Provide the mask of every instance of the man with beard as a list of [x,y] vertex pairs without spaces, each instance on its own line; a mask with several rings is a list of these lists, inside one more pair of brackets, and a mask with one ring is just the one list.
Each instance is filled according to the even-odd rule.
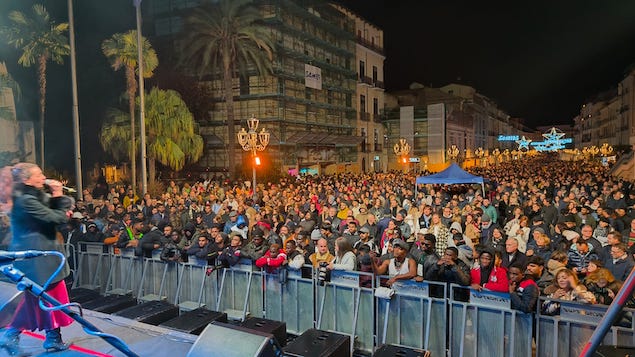
[[433,234],[427,233],[423,235],[421,231],[418,235],[420,239],[413,246],[411,253],[414,257],[413,251],[417,251],[418,258],[417,260],[418,264],[416,281],[423,281],[426,275],[439,260],[440,258],[435,251],[436,242],[436,238]]

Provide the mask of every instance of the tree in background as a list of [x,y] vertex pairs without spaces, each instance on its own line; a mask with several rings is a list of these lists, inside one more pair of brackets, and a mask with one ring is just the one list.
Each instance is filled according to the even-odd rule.
[[[131,150],[124,152],[130,155],[131,167],[131,179],[133,188],[136,193],[136,160],[135,117],[135,101],[138,85],[136,78],[136,74],[138,74],[138,61],[137,30],[132,30],[125,33],[119,33],[115,34],[110,38],[103,41],[102,46],[102,50],[105,56],[109,59],[113,69],[117,71],[122,68],[125,70],[126,86],[126,91],[128,99],[129,119],[130,126],[128,130],[130,131],[129,140]],[[156,53],[147,39],[142,37],[143,75],[146,78],[151,77],[158,64],[158,59]]]
[[185,20],[185,27],[181,41],[180,64],[186,71],[190,71],[199,76],[220,76],[221,82],[221,89],[224,95],[227,118],[227,140],[229,173],[233,177],[236,169],[235,158],[236,140],[233,95],[233,78],[237,75],[246,77],[255,71],[261,74],[271,73],[274,47],[269,29],[260,24],[262,17],[257,8],[252,5],[250,0],[220,0],[218,3],[202,6],[194,10]]
[[[156,178],[156,161],[176,171],[181,170],[185,164],[196,162],[203,154],[203,138],[197,133],[198,129],[192,114],[187,107],[178,92],[171,90],[162,90],[155,87],[146,95],[146,117],[147,151],[149,163],[149,176],[150,184],[153,184]],[[128,114],[118,109],[111,109],[108,113],[108,118],[100,132],[100,142],[104,150],[110,153],[117,159],[129,153],[132,145],[130,141],[129,118]]]
[[63,64],[63,57],[69,55],[70,49],[67,38],[64,34],[68,29],[68,23],[55,24],[44,6],[37,4],[32,7],[31,17],[19,11],[13,11],[8,14],[11,26],[3,27],[0,31],[9,44],[22,51],[17,63],[25,67],[37,64],[37,69],[39,88],[39,119],[40,153],[40,167],[44,170],[44,128],[46,97],[46,73],[48,60],[52,60],[58,64]]

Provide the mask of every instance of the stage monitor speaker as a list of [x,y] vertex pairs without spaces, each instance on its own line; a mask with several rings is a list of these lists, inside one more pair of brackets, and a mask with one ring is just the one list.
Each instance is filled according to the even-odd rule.
[[239,325],[249,329],[261,331],[261,332],[273,334],[277,341],[280,346],[285,347],[287,339],[286,322],[278,321],[255,317],[249,317]]
[[430,352],[419,349],[410,348],[401,346],[391,345],[382,345],[377,349],[373,355],[375,357],[429,357],[431,356]]
[[7,326],[12,320],[15,313],[16,308],[22,299],[24,292],[17,290],[15,284],[8,282],[4,282],[0,281],[0,326]]
[[178,306],[165,301],[150,301],[134,306],[125,309],[114,313],[114,315],[120,316],[151,325],[158,325],[178,316],[179,311]]
[[213,311],[203,308],[199,308],[194,310],[184,313],[177,317],[167,321],[158,326],[168,328],[186,333],[197,335],[200,335],[208,324],[214,321],[227,323],[227,313]]
[[309,329],[292,341],[284,348],[285,356],[294,357],[350,357],[350,336],[317,329]]
[[601,345],[603,346],[599,346],[593,356],[598,357],[635,357],[635,347],[617,346],[607,346]]
[[187,357],[277,357],[281,351],[275,340],[274,335],[242,327],[219,322],[211,322],[205,329],[198,338],[187,355]]

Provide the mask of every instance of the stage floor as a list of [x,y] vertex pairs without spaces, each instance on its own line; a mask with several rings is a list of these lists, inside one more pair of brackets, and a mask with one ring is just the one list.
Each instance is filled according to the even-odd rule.
[[[129,319],[88,310],[84,310],[84,317],[103,332],[118,337],[126,343],[131,350],[139,356],[168,357],[177,357],[186,356],[198,336],[179,332],[172,330],[141,323]],[[76,356],[126,356],[101,338],[89,335],[85,332],[79,323],[75,322],[62,330],[63,341],[73,344],[70,350],[61,352],[48,352],[42,348],[44,337],[44,331],[39,331],[32,333],[22,334],[20,344],[23,351],[31,353],[33,357],[44,356],[57,356],[61,357]],[[0,356],[9,356],[4,350],[0,350]]]

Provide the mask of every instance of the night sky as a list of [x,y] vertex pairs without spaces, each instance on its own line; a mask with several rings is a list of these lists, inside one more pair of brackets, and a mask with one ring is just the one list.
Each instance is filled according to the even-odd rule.
[[[585,100],[600,92],[616,87],[628,67],[635,62],[635,0],[598,1],[566,0],[529,2],[416,0],[338,0],[343,4],[384,30],[386,55],[385,80],[388,91],[404,89],[413,81],[437,87],[453,82],[470,85],[496,102],[512,116],[524,118],[528,126],[570,123]],[[113,72],[100,50],[101,42],[115,33],[135,28],[133,0],[75,0],[75,11],[80,113],[84,170],[105,159],[97,141],[97,133],[105,107],[117,105],[118,95],[126,89],[122,72]],[[47,160],[51,165],[72,171],[72,152],[70,63],[67,58],[64,66],[49,63],[47,121]],[[23,97],[18,104],[18,114],[21,119],[37,118],[37,82],[34,68],[23,68],[17,64],[17,51],[0,42],[0,61],[6,61],[12,75],[22,86]],[[11,9],[28,10],[36,2],[31,0],[0,0],[0,27],[8,23],[6,15]],[[41,0],[58,23],[67,21],[66,0]]]

